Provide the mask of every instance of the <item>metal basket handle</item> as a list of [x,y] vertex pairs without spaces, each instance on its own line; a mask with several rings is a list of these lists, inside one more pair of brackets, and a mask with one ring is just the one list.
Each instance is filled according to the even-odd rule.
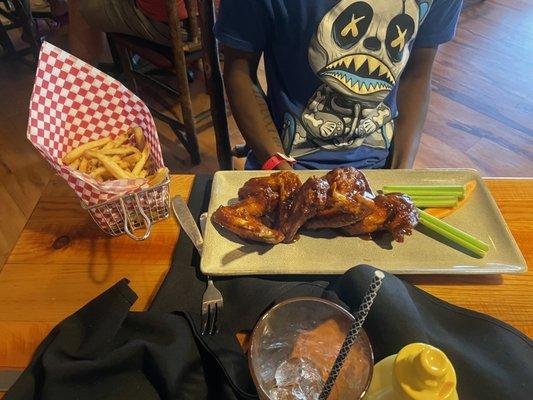
[[133,194],[140,213],[143,218],[145,222],[146,230],[143,236],[137,236],[130,231],[129,225],[129,221],[128,216],[124,202],[122,198],[118,198],[124,215],[124,230],[127,235],[134,240],[138,241],[142,241],[148,238],[151,232],[152,222],[146,214],[143,209],[138,198],[137,194]]

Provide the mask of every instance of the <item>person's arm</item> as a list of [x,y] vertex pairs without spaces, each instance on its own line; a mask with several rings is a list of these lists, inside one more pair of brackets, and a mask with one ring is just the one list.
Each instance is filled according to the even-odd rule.
[[394,148],[391,168],[412,168],[418,148],[428,108],[431,90],[431,72],[434,59],[438,49],[436,48],[418,48],[413,50],[406,68],[401,77],[399,85],[397,100],[398,111],[399,115],[395,122],[394,144]]
[[[261,54],[237,50],[224,46],[224,80],[228,98],[235,120],[246,142],[250,147],[261,165],[269,158],[278,152],[285,153],[277,130],[274,124],[266,102],[266,97],[257,79],[257,69]],[[286,161],[278,165],[277,169],[293,169]]]

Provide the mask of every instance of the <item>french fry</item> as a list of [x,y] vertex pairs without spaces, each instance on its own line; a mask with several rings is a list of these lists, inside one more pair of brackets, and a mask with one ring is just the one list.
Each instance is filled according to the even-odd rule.
[[90,157],[98,159],[111,175],[118,179],[134,179],[136,176],[130,172],[126,171],[122,168],[113,160],[109,157],[105,155],[98,153],[99,152],[89,150],[86,154]]
[[69,164],[71,163],[82,155],[83,155],[85,151],[97,148],[105,145],[112,140],[108,137],[100,139],[90,142],[84,144],[77,147],[73,149],[65,155],[63,156],[62,160],[64,164]]
[[124,133],[119,135],[112,141],[114,146],[114,147],[118,147],[125,143],[128,139],[128,135]]
[[105,167],[99,167],[95,169],[89,174],[93,177],[96,178],[101,178],[103,174],[107,171]]
[[101,150],[107,150],[119,147],[120,146],[128,139],[128,137],[124,132],[123,134],[119,134],[116,138],[111,140],[111,141],[104,146],[103,146]]
[[88,173],[90,174],[93,171],[98,167],[99,161],[95,159],[88,159],[87,172]]
[[134,136],[137,147],[142,150],[145,146],[146,141],[141,127],[135,127],[130,129],[130,132],[132,132]]
[[164,167],[157,170],[157,172],[148,178],[148,184],[149,186],[153,186],[157,185],[161,183],[165,180],[167,176],[169,171],[168,168]]
[[124,161],[128,162],[130,165],[135,166],[136,163],[140,160],[141,156],[141,154],[139,153],[136,153],[132,154],[121,159]]
[[[147,144],[142,128],[135,127],[118,135],[113,139],[107,137],[83,144],[67,153],[63,157],[63,162],[71,168],[90,175],[99,182],[117,179],[125,179],[146,178],[150,186],[157,185],[164,181],[168,173],[168,168],[161,168],[151,175],[147,172],[153,168],[153,162],[150,158],[150,148]],[[130,144],[132,136],[135,141],[135,146]]]
[[95,150],[99,153],[106,155],[117,155],[136,154],[141,152],[136,148],[130,145],[122,145],[124,146],[108,149]]
[[88,162],[87,158],[83,157],[78,158],[80,159],[79,171],[83,173],[86,173],[87,171]]
[[136,176],[139,176],[139,174],[144,167],[148,159],[150,152],[150,148],[149,146],[145,146],[141,154],[141,157],[132,170],[132,174]]
[[71,164],[70,162],[69,167],[75,170],[77,170],[79,166],[80,162],[80,161],[81,160],[78,159],[74,160]]
[[109,142],[102,147],[102,150],[109,149],[113,148],[114,147],[114,143],[115,142],[111,141]]

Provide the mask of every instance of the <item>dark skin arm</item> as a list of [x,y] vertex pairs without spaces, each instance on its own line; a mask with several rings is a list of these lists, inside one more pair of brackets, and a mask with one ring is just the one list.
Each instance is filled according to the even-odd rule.
[[[241,132],[247,143],[252,149],[261,164],[278,152],[283,152],[282,144],[277,130],[272,120],[266,101],[266,97],[258,82],[257,75],[257,69],[261,54],[240,51],[226,46],[224,50],[224,78],[229,101],[234,117]],[[437,52],[437,48],[422,48],[413,50],[408,64],[401,78],[397,100],[399,115],[395,122],[394,153],[392,163],[392,168],[411,168],[418,149],[423,126],[429,104],[431,72],[434,59]],[[281,163],[277,169],[292,169],[288,163]]]
[[[224,46],[224,80],[229,102],[236,122],[246,142],[250,147],[261,164],[278,152],[285,153],[277,130],[274,124],[266,102],[266,96],[257,80],[257,70],[261,54],[241,51]],[[288,163],[284,162],[278,165],[277,169],[292,169]]]
[[419,145],[423,127],[428,108],[431,90],[431,71],[435,56],[437,52],[437,48],[419,48],[412,51],[409,61],[404,71],[400,80],[397,100],[397,104],[399,115],[395,122],[394,145],[394,150],[391,168],[412,168]]

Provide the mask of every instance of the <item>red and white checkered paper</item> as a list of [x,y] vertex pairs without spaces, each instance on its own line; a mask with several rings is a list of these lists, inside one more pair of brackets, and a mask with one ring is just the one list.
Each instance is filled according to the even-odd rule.
[[99,204],[121,195],[138,190],[146,183],[146,179],[126,180],[119,180],[100,183],[88,175],[74,171],[63,164],[62,159],[64,154],[81,144],[107,136],[114,137],[132,127],[138,126],[142,128],[147,142],[150,146],[152,162],[157,169],[163,167],[163,162],[160,145],[154,121],[146,105],[134,94],[119,82],[90,65],[45,41],[41,49],[30,105],[27,137],[47,160],[75,191],[82,201],[89,206]]

